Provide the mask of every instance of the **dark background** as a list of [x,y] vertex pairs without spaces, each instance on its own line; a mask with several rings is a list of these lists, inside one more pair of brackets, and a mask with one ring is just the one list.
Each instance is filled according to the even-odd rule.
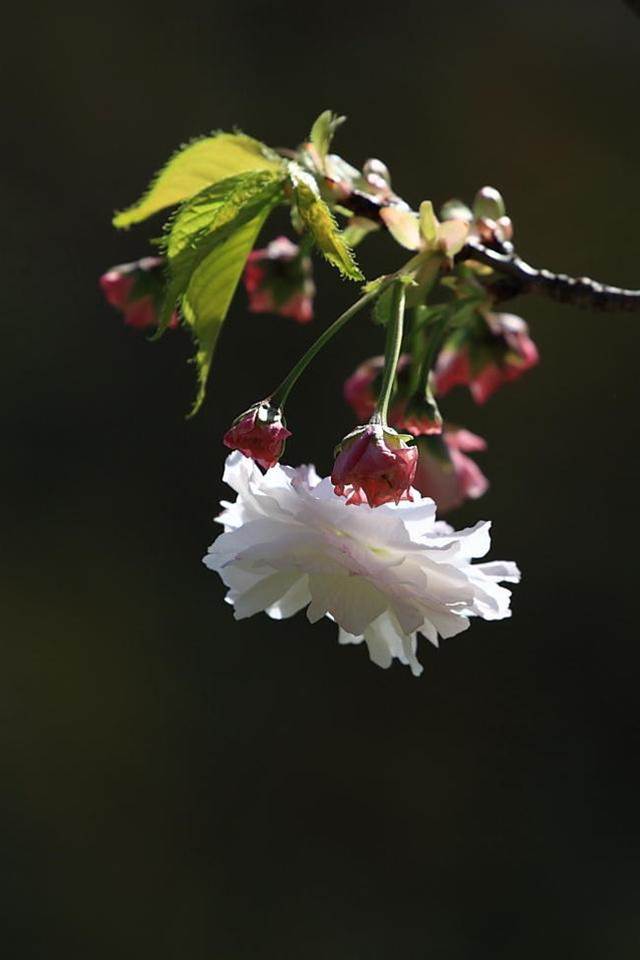
[[[283,625],[261,616],[235,625],[219,581],[200,564],[223,489],[221,435],[232,416],[270,388],[313,336],[352,300],[355,291],[319,264],[316,330],[248,314],[241,290],[222,336],[209,401],[197,420],[184,422],[194,389],[188,338],[179,332],[154,345],[122,325],[97,292],[97,277],[107,266],[145,254],[160,221],[116,236],[109,213],[133,200],[174,147],[194,134],[235,125],[275,145],[297,143],[326,106],[349,115],[336,149],[358,165],[371,155],[385,159],[406,199],[470,197],[482,183],[495,184],[506,196],[521,253],[538,265],[640,287],[638,239],[640,19],[618,0],[412,2],[384,7],[191,0],[190,4],[19,5],[5,34],[2,137],[3,326],[0,426],[6,454],[3,466],[2,665],[0,671],[2,953],[8,957],[348,960],[637,958],[640,948],[637,575],[640,316],[591,313],[536,300],[514,304],[530,322],[544,359],[539,368],[477,409],[461,391],[446,403],[446,413],[489,438],[490,493],[452,518],[459,526],[487,516],[494,521],[494,557],[516,558],[525,573],[508,623],[481,623],[435,650],[422,642],[423,678],[371,666],[363,648],[340,649],[328,621],[311,628],[301,615]],[[340,397],[341,382],[361,358],[379,350],[379,333],[361,317],[322,357],[290,404],[289,462],[312,460],[326,473],[333,444],[353,422]],[[380,235],[361,248],[360,261],[369,277],[400,263],[398,250]]]

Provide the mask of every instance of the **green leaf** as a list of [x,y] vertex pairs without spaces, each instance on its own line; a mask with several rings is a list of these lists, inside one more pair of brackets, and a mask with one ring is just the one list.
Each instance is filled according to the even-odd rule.
[[356,281],[364,280],[364,276],[359,269],[350,248],[342,236],[327,204],[320,197],[314,177],[294,164],[290,164],[290,172],[297,208],[302,222],[312,235],[315,242],[327,260],[345,276]]
[[228,178],[206,188],[182,206],[169,222],[163,244],[168,260],[169,280],[166,297],[159,319],[158,336],[166,329],[177,301],[184,295],[194,272],[208,255],[241,226],[264,211],[269,212],[281,199],[285,177],[282,171],[254,171]]
[[210,251],[192,275],[181,305],[182,314],[186,323],[191,327],[197,346],[195,360],[198,372],[198,393],[190,417],[200,409],[205,396],[206,385],[217,340],[248,256],[271,209],[267,208],[251,220],[241,225],[220,244]]
[[169,279],[167,293],[159,320],[159,334],[166,330],[177,300],[185,324],[190,327],[196,344],[195,360],[198,371],[198,392],[191,414],[196,414],[204,399],[207,380],[217,339],[248,256],[264,222],[275,205],[282,199],[285,177],[283,171],[254,171],[231,177],[205,189],[181,207],[171,221],[163,244],[167,255]]
[[339,116],[331,111],[327,110],[320,114],[312,126],[310,134],[310,141],[317,153],[321,163],[323,165],[336,130],[347,118],[344,116]]
[[251,171],[227,178],[205,188],[181,206],[167,224],[165,238],[162,245],[171,263],[187,261],[193,257],[198,244],[208,237],[236,221],[239,216],[250,220],[258,207],[281,199],[285,176],[282,171]]
[[207,186],[234,175],[250,171],[276,171],[284,169],[284,162],[262,143],[242,134],[218,133],[195,141],[179,148],[155,178],[142,198],[127,209],[116,214],[112,223],[119,228],[126,228],[147,218],[160,210],[177,204],[191,197]]

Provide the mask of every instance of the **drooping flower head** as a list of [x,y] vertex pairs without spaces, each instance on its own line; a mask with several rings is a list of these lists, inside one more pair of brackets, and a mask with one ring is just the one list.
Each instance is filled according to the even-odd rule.
[[301,253],[300,248],[283,236],[271,241],[266,248],[255,250],[249,255],[243,277],[244,282],[249,298],[249,310],[255,313],[271,313],[291,318],[302,324],[310,322],[313,318],[313,300],[315,289],[312,277],[312,265],[309,257]]
[[[344,381],[343,392],[344,398],[354,411],[359,422],[367,422],[374,411],[384,368],[384,356],[380,355],[368,359],[358,366],[354,372]],[[401,388],[411,360],[410,354],[401,354],[398,360],[396,373]],[[393,421],[393,412],[390,418]]]
[[369,424],[356,430],[341,442],[331,475],[336,495],[345,497],[349,504],[367,503],[372,507],[409,498],[416,470],[418,454],[416,448],[408,446],[403,437],[391,428]]
[[[160,257],[147,257],[137,261],[113,267],[100,277],[100,286],[108,303],[123,313],[125,324],[138,329],[147,329],[157,326],[160,308],[163,300],[165,286],[164,269],[164,259]],[[176,327],[179,322],[178,315],[174,312],[169,327]]]
[[279,460],[284,450],[286,440],[292,433],[287,429],[281,409],[272,405],[268,398],[251,407],[235,419],[223,438],[224,444],[232,450],[238,450],[267,470],[274,466]]
[[484,439],[467,430],[445,425],[442,436],[423,436],[417,443],[419,455],[414,484],[417,490],[424,496],[430,497],[435,501],[439,514],[445,513],[462,505],[465,500],[478,498],[485,493],[489,485],[488,480],[476,463],[465,454],[472,452],[481,452],[487,449]]
[[443,395],[456,385],[468,385],[474,400],[481,405],[503,384],[515,380],[526,371],[537,364],[539,357],[535,343],[530,338],[526,322],[513,314],[488,312],[484,314],[478,313],[470,324],[455,333],[445,345],[439,356],[435,370],[434,387],[437,395]]
[[[425,434],[439,434],[442,430],[442,420],[432,397],[407,396],[410,385],[410,374],[411,356],[403,353],[399,358],[396,371],[397,387],[388,417],[389,422],[398,432],[410,434],[415,437]],[[362,363],[344,383],[343,394],[346,401],[351,406],[360,422],[368,421],[374,411],[384,368],[384,356],[373,356]]]
[[212,545],[203,563],[218,573],[228,588],[227,601],[234,606],[235,618],[241,619],[263,611],[276,620],[291,616],[306,607],[308,620],[313,623],[326,616],[338,624],[341,644],[366,643],[373,662],[387,668],[395,657],[417,676],[423,671],[416,655],[418,632],[437,646],[438,637],[449,638],[466,629],[472,616],[495,621],[509,616],[510,593],[499,581],[518,582],[520,572],[510,561],[476,564],[471,561],[484,556],[490,547],[489,524],[482,522],[458,533],[435,519],[435,504],[428,498],[388,503],[373,511],[364,504],[349,505],[334,493],[331,479],[320,480],[313,467],[290,468],[278,465],[263,475],[250,460],[235,452],[228,457],[224,479],[238,494],[235,502],[227,505],[218,519],[225,531]]
[[437,405],[431,395],[423,396],[410,397],[406,402],[399,403],[392,411],[391,421],[396,428],[416,437],[427,435],[438,435],[442,433],[443,420]]

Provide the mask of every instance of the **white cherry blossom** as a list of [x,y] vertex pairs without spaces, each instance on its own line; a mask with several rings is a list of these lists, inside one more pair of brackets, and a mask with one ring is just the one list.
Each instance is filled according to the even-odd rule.
[[375,507],[347,503],[335,494],[329,477],[321,480],[312,466],[292,467],[277,465],[263,474],[251,460],[234,451],[227,459],[223,480],[238,494],[234,503],[224,502],[219,520],[225,531],[214,541],[203,563],[219,574],[228,589],[226,600],[234,606],[235,618],[242,619],[264,610],[274,620],[289,617],[306,607],[308,620],[314,623],[326,616],[338,623],[340,644],[366,642],[371,660],[385,668],[396,658],[418,676],[423,670],[416,657],[418,633],[437,646],[439,637],[449,638],[466,629],[472,615],[491,620],[509,617],[510,592],[499,581],[519,582],[519,570],[513,562],[471,563],[486,554],[490,546],[489,522],[479,522],[473,528],[457,531],[435,518],[435,502],[412,491],[414,500]]

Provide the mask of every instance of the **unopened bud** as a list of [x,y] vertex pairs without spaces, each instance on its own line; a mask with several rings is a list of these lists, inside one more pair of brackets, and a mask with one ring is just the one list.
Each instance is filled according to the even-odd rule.
[[496,220],[505,215],[506,211],[505,205],[502,197],[498,190],[489,186],[485,186],[478,191],[475,198],[473,206],[473,212],[476,218],[484,218]]
[[223,439],[224,444],[231,449],[239,450],[243,455],[252,459],[266,470],[274,466],[279,460],[283,453],[286,439],[291,436],[291,432],[287,429],[281,409],[272,405],[269,398],[255,404],[235,419]]
[[313,319],[313,299],[315,288],[312,277],[312,265],[309,257],[301,253],[300,248],[286,237],[282,236],[270,242],[266,248],[255,250],[248,257],[243,279],[249,298],[249,310],[254,313],[271,313],[291,318],[302,324],[307,323]]
[[[100,286],[107,302],[112,306],[122,312],[125,324],[141,330],[156,327],[165,293],[165,260],[160,257],[146,257],[141,260],[113,267],[100,277]],[[174,311],[169,326],[176,327],[180,321]]]
[[466,499],[476,499],[485,493],[489,485],[488,480],[475,462],[466,454],[470,452],[480,452],[486,449],[486,443],[482,438],[464,429],[450,427],[446,427],[442,436],[424,436],[418,441],[419,459],[414,484],[421,494],[434,499],[439,515],[460,506]]
[[481,239],[484,243],[492,243],[495,239],[498,228],[495,220],[484,217],[476,220],[476,229]]
[[356,504],[367,502],[372,507],[411,498],[410,490],[416,471],[418,455],[417,449],[406,444],[405,439],[394,430],[380,425],[368,424],[344,438],[339,447],[331,477],[336,495],[347,497],[347,503]]
[[473,214],[469,207],[460,200],[454,198],[445,202],[440,209],[439,216],[441,221],[452,220],[462,220],[469,223],[473,220]]
[[386,187],[390,187],[391,183],[391,179],[389,171],[386,165],[381,161],[372,157],[366,161],[363,167],[363,177],[369,182],[371,182],[371,178],[375,178],[377,182],[382,181]]
[[499,217],[496,222],[498,238],[503,241],[510,241],[513,237],[513,225],[510,217],[506,216]]

